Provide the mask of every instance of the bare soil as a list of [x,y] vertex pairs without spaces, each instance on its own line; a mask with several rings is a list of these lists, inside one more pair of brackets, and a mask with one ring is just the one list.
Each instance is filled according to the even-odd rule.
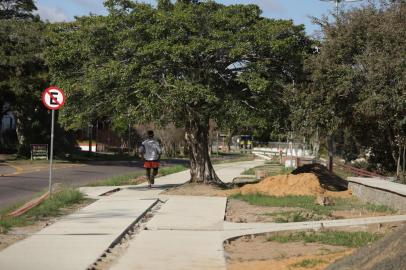
[[[227,205],[226,216],[226,220],[230,222],[242,223],[263,222],[275,222],[278,215],[271,215],[274,213],[289,212],[296,211],[304,213],[311,213],[310,211],[305,209],[292,207],[273,207],[252,205],[244,201],[239,200],[235,199],[228,199]],[[368,217],[390,215],[390,213],[375,212],[369,211],[365,209],[353,209],[351,210],[347,210],[333,211],[331,216],[321,216],[320,219],[325,220],[342,219],[351,218]]]
[[406,226],[405,224],[382,239],[368,246],[361,248],[349,256],[344,258],[329,266],[326,270],[350,270],[354,269],[361,270],[397,270],[406,269]]
[[274,222],[275,217],[267,214],[271,213],[287,211],[300,210],[300,208],[278,207],[274,207],[260,206],[252,205],[244,201],[239,200],[235,199],[228,199],[226,213],[226,221],[240,223],[263,222]]
[[16,227],[12,228],[6,233],[0,233],[0,251],[15,243],[24,239],[32,235],[46,227],[51,225],[59,220],[64,216],[68,215],[77,211],[85,207],[94,202],[94,200],[87,200],[81,204],[77,204],[71,207],[65,208],[61,210],[61,215],[58,217],[54,217],[44,218],[35,222],[34,224],[26,226],[20,227]]
[[279,270],[302,269],[299,267],[294,267],[294,265],[301,262],[306,259],[323,260],[317,266],[310,269],[322,269],[329,264],[342,257],[351,253],[354,250],[344,247],[320,244],[316,243],[311,243],[305,244],[301,242],[281,243],[269,241],[268,242],[265,235],[260,235],[253,237],[241,237],[224,246],[227,256],[228,270],[256,270],[275,269]]
[[[229,270],[267,270],[271,269],[280,270],[300,270],[305,269],[320,270],[324,269],[338,260],[352,254],[356,249],[339,246],[326,245],[317,243],[291,242],[287,243],[280,243],[272,241],[267,241],[267,237],[272,234],[263,234],[252,236],[244,236],[236,239],[225,244],[224,248],[226,252],[228,267]],[[399,223],[381,224],[356,227],[340,228],[340,231],[366,231],[375,233],[378,232],[386,234],[399,228],[403,224]],[[372,268],[341,268],[337,267],[330,270],[347,269],[374,269]],[[305,260],[314,264],[312,265],[302,266]],[[290,232],[283,232],[277,234],[292,233]],[[402,252],[402,254],[406,253],[404,248]],[[401,270],[406,268],[397,268]]]

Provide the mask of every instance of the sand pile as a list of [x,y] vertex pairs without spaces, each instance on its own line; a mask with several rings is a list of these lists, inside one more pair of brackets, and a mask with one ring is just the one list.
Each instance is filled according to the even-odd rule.
[[250,184],[243,186],[240,190],[241,194],[245,195],[248,194],[261,194],[275,196],[298,195],[317,195],[340,196],[340,197],[345,196],[346,197],[351,195],[348,191],[336,192],[328,191],[321,186],[318,178],[315,174],[311,173],[303,173],[299,174],[278,175],[271,177],[266,178],[260,182],[256,184]]

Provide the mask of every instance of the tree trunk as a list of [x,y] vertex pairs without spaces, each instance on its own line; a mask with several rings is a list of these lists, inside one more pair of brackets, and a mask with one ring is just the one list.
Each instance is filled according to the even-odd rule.
[[399,182],[400,180],[401,164],[402,149],[402,145],[399,145],[399,151],[398,155],[397,162],[396,177]]
[[334,143],[332,135],[327,138],[328,152],[328,161],[327,166],[329,171],[332,172],[333,172],[333,165],[334,147]]
[[209,134],[209,121],[199,121],[195,119],[190,119],[186,124],[186,131],[185,135],[188,148],[189,148],[190,164],[190,169],[191,177],[190,182],[197,183],[210,183],[223,184],[216,174],[212,165],[209,154],[208,136]]
[[232,137],[234,134],[234,132],[230,129],[229,128],[228,132],[226,140],[227,140],[227,152],[231,152]]
[[405,178],[406,174],[405,176],[405,168],[406,160],[405,162],[406,156],[406,147],[404,144],[403,149],[403,160],[402,171],[402,175],[403,179],[402,180],[404,184],[406,180]]

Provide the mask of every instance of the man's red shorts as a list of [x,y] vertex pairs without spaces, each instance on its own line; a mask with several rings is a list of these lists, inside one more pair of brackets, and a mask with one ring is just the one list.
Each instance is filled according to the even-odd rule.
[[145,161],[144,164],[144,168],[159,168],[160,166],[160,162],[158,161]]

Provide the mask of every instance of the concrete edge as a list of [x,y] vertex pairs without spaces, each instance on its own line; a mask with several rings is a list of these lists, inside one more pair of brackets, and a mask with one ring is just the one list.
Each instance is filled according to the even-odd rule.
[[106,253],[110,249],[117,245],[126,234],[130,231],[132,227],[142,219],[160,200],[158,199],[152,199],[156,201],[154,202],[140,215],[128,226],[124,229],[122,233],[118,235],[108,247],[96,258],[94,262],[87,267],[87,269],[92,269],[94,265],[95,262]]
[[[371,184],[372,185],[369,185],[365,183],[361,183],[355,180],[356,179],[350,179],[355,177],[347,177],[346,180],[349,183],[353,183],[367,187],[375,189],[382,191],[387,192],[398,195],[404,197],[406,197],[406,195],[389,189],[387,189],[380,187],[375,186]],[[380,180],[383,181],[387,181],[385,180]],[[370,179],[374,179],[376,178],[372,178]]]
[[[292,225],[283,229],[279,227],[284,223],[251,223],[254,224],[262,224],[266,225],[275,226],[275,228],[257,228],[235,229],[233,234],[233,230],[223,231],[223,243],[245,236],[259,235],[262,234],[278,232],[298,231],[309,230],[317,230],[329,228],[352,227],[375,224],[383,223],[387,223],[406,222],[406,215],[398,215],[394,216],[386,216],[366,218],[354,219],[349,219],[355,223],[351,224],[343,224],[343,220],[339,220],[340,222],[336,224],[332,222],[327,222],[319,221],[309,222],[285,223]],[[381,220],[378,219],[384,217],[388,218]]]

